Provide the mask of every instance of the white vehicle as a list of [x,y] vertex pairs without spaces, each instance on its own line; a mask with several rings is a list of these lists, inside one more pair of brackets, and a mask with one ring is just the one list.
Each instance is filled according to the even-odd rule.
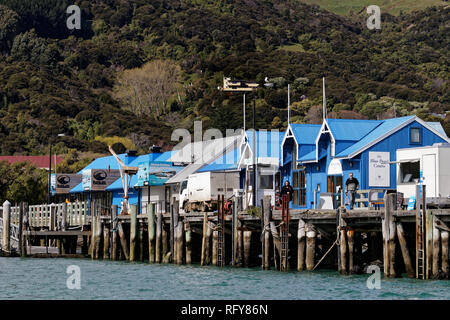
[[446,197],[450,196],[450,144],[444,143],[439,143],[431,146],[402,149],[398,149],[396,153],[397,171],[397,191],[404,193],[404,198],[408,198],[415,195],[416,186],[420,181],[420,172],[422,172],[423,185],[426,185],[426,198],[437,197]]
[[239,189],[240,182],[239,177],[239,172],[203,172],[190,175],[187,180],[184,180],[181,184],[179,196],[179,203],[180,209],[187,213],[191,211],[212,211],[217,209],[217,203],[218,195],[224,195],[225,200],[232,197],[235,189]]

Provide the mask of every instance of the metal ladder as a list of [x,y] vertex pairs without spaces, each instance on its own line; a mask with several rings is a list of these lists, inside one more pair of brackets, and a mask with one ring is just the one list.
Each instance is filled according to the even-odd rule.
[[222,266],[222,268],[225,264],[225,232],[224,234],[225,225],[224,216],[225,218],[224,206],[225,202],[224,201],[224,195],[219,195],[218,198],[218,219],[217,223],[218,237],[217,258],[217,260],[218,266]]
[[288,249],[289,237],[289,195],[283,195],[282,202],[282,221],[280,225],[281,243],[280,267],[280,271],[288,271],[289,268],[288,263],[288,255],[289,247]]
[[423,205],[421,210],[421,201],[420,197],[416,197],[416,279],[426,279],[426,274],[425,267],[426,263],[424,254],[425,252],[425,243],[424,239],[425,231],[425,209]]

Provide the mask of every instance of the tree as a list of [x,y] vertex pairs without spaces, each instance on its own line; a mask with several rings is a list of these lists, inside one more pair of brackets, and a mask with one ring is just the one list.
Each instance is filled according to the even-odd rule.
[[138,116],[146,114],[151,115],[157,120],[168,111],[168,100],[176,93],[177,83],[180,73],[180,68],[176,63],[169,61],[157,60],[146,63],[143,67],[123,71],[118,77],[114,89],[115,98],[124,103],[126,107]]
[[14,37],[18,34],[19,18],[16,12],[3,5],[0,5],[0,52],[6,52],[10,50]]

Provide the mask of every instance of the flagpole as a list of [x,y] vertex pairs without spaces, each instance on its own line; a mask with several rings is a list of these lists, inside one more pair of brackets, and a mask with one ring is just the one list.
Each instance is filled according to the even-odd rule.
[[290,122],[290,84],[288,84],[288,126]]

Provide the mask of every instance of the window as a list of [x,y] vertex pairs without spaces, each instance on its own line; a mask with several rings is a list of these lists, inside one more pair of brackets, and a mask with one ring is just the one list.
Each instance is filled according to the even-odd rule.
[[421,143],[421,129],[419,128],[410,128],[410,143],[418,144]]
[[273,189],[273,175],[260,175],[259,178],[259,188],[262,189]]
[[414,162],[410,162],[400,163],[400,170],[399,179],[398,183],[409,183],[418,182],[420,178],[420,163],[421,162],[418,161]]

